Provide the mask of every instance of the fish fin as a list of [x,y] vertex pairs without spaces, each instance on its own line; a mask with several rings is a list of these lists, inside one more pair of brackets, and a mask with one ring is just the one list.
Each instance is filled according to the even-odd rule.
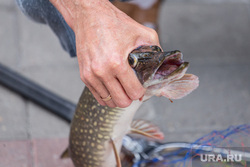
[[164,135],[163,132],[160,131],[159,127],[155,125],[148,121],[142,120],[134,120],[131,125],[131,133],[134,133],[142,135],[150,138],[159,139],[161,140],[164,139]]
[[67,147],[63,153],[62,153],[60,157],[62,159],[71,157],[69,155],[69,149]]
[[112,138],[110,138],[111,143],[113,147],[114,152],[117,165],[117,167],[122,167],[121,164],[121,160],[119,156],[119,154],[116,147],[114,142]]
[[179,99],[187,95],[197,88],[199,84],[199,80],[198,77],[192,74],[185,74],[182,78],[175,80],[169,83],[170,84],[166,87],[162,88],[160,93],[159,96],[164,96],[170,99]]

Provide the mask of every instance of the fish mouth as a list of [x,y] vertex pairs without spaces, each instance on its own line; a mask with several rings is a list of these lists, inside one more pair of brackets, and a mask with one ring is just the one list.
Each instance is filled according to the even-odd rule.
[[182,69],[184,65],[185,67],[187,63],[188,62],[184,62],[183,58],[183,54],[179,51],[178,50],[174,51],[168,52],[165,54],[165,59],[161,62],[159,66],[156,70],[153,76],[153,80],[162,80],[167,78],[173,74],[174,73]]

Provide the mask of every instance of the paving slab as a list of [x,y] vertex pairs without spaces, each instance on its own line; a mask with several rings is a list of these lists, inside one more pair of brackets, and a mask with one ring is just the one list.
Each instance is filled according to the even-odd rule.
[[26,104],[23,98],[19,96],[19,95],[8,90],[0,85],[0,140],[4,140],[23,139],[27,139],[28,137],[28,121],[26,109]]
[[[19,63],[20,58],[18,54],[20,49],[19,44],[18,24],[16,23],[18,22],[16,18],[15,7],[6,6],[2,6],[0,2],[0,18],[1,22],[0,29],[0,63],[2,63],[12,68],[17,69],[18,61]],[[12,1],[7,1],[10,2]]]
[[72,102],[77,103],[81,93],[84,87],[84,83],[81,81],[80,76],[78,69],[78,67],[74,68],[69,68],[66,66],[61,65],[59,66],[35,67],[25,68],[21,70],[21,74],[35,82],[43,87]]
[[33,167],[32,156],[31,152],[32,148],[32,145],[30,141],[26,140],[22,141],[0,141],[0,167]]
[[208,130],[205,130],[201,131],[195,131],[189,132],[191,131],[181,132],[168,132],[164,133],[165,137],[163,142],[167,142],[165,143],[171,142],[169,143],[174,142],[188,142],[192,143],[196,141],[198,139],[205,135],[209,134],[212,131]]
[[30,102],[27,105],[27,110],[29,114],[30,130],[30,135],[32,139],[35,138],[67,138],[69,135],[69,127],[70,127],[69,123],[66,122],[60,118],[50,113],[44,109]]
[[185,4],[181,3],[167,3],[162,8],[160,22],[160,36],[163,48],[167,50],[173,50],[177,49],[182,51],[185,57],[184,58],[194,64],[216,64],[249,63],[250,61],[249,57],[250,53],[249,47],[250,37],[249,29],[250,25],[249,5],[239,3],[233,4],[222,3],[218,4],[199,4],[189,3]]
[[39,66],[41,67],[61,65],[66,65],[66,66],[70,64],[75,67],[75,61],[71,60],[69,60],[70,58],[68,54],[63,50],[57,37],[47,25],[37,23],[28,18],[20,11],[18,11],[18,18],[20,21],[20,36],[21,54],[22,58],[20,63],[23,68],[35,67]]
[[67,148],[68,142],[68,138],[59,138],[55,139],[41,139],[25,140],[9,141],[5,141],[1,140],[0,143],[0,167],[50,167],[54,166],[67,167],[73,167],[73,163],[72,162],[69,158],[65,159],[61,159],[60,156],[63,151]]
[[11,7],[15,6],[15,0],[1,0],[0,2],[0,6],[7,7]]
[[60,157],[62,153],[67,147],[68,143],[68,139],[66,138],[59,138],[55,139],[39,139],[33,140],[34,148],[33,146],[34,156],[34,167],[74,167],[72,162],[69,158],[63,159],[60,158]]

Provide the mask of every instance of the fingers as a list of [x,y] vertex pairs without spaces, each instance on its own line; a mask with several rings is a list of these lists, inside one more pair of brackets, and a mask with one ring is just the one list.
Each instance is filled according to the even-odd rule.
[[119,81],[115,78],[110,79],[108,78],[104,80],[104,83],[106,87],[110,93],[111,96],[113,101],[116,105],[118,107],[124,108],[129,106],[132,102],[132,101],[127,95]]
[[131,67],[127,64],[125,68],[126,68],[126,70],[117,74],[117,77],[120,82],[120,83],[123,87],[123,88],[128,96],[131,100],[137,100],[143,96],[145,92],[145,90],[139,81],[137,77]]
[[[114,103],[112,96],[112,95],[103,84],[104,83],[102,83],[98,80],[96,80],[96,82],[92,84],[95,89],[95,91],[97,94],[96,96],[106,105],[113,108],[118,106],[115,104],[117,103]],[[108,97],[111,96],[111,99],[107,99],[107,97]],[[103,100],[106,99],[108,100]]]
[[[89,68],[86,67],[89,64],[85,64],[85,67],[86,68],[82,68],[81,77],[83,81],[90,90],[98,102],[102,105],[106,105],[110,107],[122,107],[120,108],[128,107],[132,102],[132,100],[136,100],[140,98],[144,94],[144,90],[132,69],[127,62],[122,65],[118,66],[120,69],[114,68],[107,68],[111,66],[106,61],[105,66],[95,64],[95,67]],[[102,99],[104,99],[110,95],[112,98],[106,101]]]
[[106,106],[106,104],[101,98],[94,88],[92,86],[88,85],[86,85],[89,89],[95,98],[98,102],[100,104],[104,106]]
[[[127,95],[124,90],[120,83],[115,77],[116,76],[108,75],[103,75],[102,78],[97,77],[93,75],[91,77],[83,79],[86,85],[90,90],[98,102],[102,105],[106,105],[113,108],[114,107],[119,107],[124,108],[130,105],[132,101]],[[112,99],[108,99],[107,96],[108,98],[110,94],[111,98]],[[106,98],[109,100],[103,100],[106,99]]]
[[106,101],[102,100],[104,99],[110,95],[109,91],[106,88],[101,81],[94,76],[95,75],[89,74],[86,78],[86,73],[85,76],[82,80],[84,80],[83,81],[89,89],[98,102],[100,104],[104,106],[106,106],[106,105],[113,108],[118,106],[113,102],[111,95],[111,99]]
[[[110,94],[112,98],[113,103],[118,107],[124,108],[129,106],[132,102],[133,100],[137,100],[143,96],[145,91],[145,90],[139,81],[134,72],[127,62],[122,64],[124,65],[119,66],[119,69],[113,69],[106,74],[100,75],[98,77],[99,80],[102,81],[102,87],[98,87],[100,92],[104,89],[108,91],[106,92],[101,94],[101,97],[106,97]],[[108,107],[109,106],[111,104],[107,103]]]

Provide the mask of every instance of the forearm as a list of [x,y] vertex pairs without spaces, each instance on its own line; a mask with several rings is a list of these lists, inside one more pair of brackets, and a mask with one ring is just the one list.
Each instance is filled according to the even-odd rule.
[[86,17],[90,17],[91,15],[95,15],[100,12],[107,13],[104,11],[106,11],[110,8],[111,4],[109,1],[110,0],[50,0],[50,1],[58,10],[63,16],[65,20],[68,24],[74,31],[76,25],[76,23],[75,25],[76,20],[80,18],[83,19],[83,15]]

